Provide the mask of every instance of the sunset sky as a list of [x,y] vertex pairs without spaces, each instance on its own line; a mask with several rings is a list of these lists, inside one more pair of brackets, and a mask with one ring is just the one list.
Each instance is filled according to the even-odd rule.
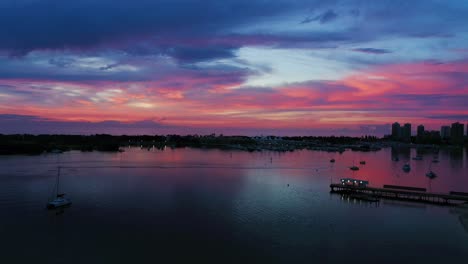
[[101,133],[123,134],[212,133],[256,135],[261,134],[296,135],[382,135],[390,132],[389,125],[395,121],[412,123],[414,128],[421,123],[430,129],[439,129],[440,125],[468,121],[468,1],[333,1],[296,0],[278,1],[256,0],[170,0],[166,1],[120,0],[1,0],[0,8],[0,133],[57,133],[78,134]]

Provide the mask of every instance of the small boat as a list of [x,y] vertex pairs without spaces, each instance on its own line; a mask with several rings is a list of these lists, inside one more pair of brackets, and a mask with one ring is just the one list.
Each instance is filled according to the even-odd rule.
[[400,158],[396,157],[392,160],[397,161],[399,161],[399,159]]
[[412,158],[414,160],[421,160],[424,158],[422,156],[418,155],[417,156]]
[[433,179],[437,177],[436,173],[434,173],[431,169],[427,174],[426,172],[426,176],[431,179]]
[[55,198],[47,203],[47,209],[54,209],[64,207],[71,205],[71,200],[67,198],[66,198],[64,193],[59,193],[60,174],[61,168],[62,167],[58,167],[57,179],[56,186],[56,191]]
[[64,197],[65,194],[57,194],[56,198],[51,201],[47,203],[47,208],[50,209],[54,209],[71,205],[71,203],[70,199]]
[[359,167],[355,166],[351,166],[350,169],[354,171],[360,170],[359,169]]
[[402,171],[409,172],[411,169],[410,164],[409,163],[405,163],[407,164],[403,165],[402,169],[404,170]]
[[333,163],[335,162],[335,159],[331,159],[330,162]]
[[366,161],[360,161],[360,164],[365,165],[366,163]]

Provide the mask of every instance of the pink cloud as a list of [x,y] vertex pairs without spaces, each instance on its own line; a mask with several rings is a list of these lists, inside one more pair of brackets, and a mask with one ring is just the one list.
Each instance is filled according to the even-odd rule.
[[25,80],[4,80],[0,84],[9,87],[0,91],[0,114],[14,114],[31,115],[69,121],[93,121],[116,120],[124,122],[133,122],[141,120],[160,120],[167,125],[178,126],[237,128],[301,129],[331,127],[355,127],[361,124],[383,124],[397,121],[404,122],[423,123],[434,129],[444,123],[452,122],[451,116],[468,116],[468,87],[467,82],[468,62],[463,61],[448,63],[413,63],[378,66],[334,82],[319,82],[315,81],[285,85],[271,88],[241,88],[245,78],[231,73],[208,72],[201,74],[189,71],[176,77],[170,76],[147,82],[64,82]]

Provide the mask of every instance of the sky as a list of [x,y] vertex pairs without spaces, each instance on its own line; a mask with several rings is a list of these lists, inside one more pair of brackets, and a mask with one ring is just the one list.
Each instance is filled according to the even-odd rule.
[[390,124],[396,121],[401,123],[424,124],[427,129],[440,129],[440,125],[468,121],[468,1],[434,1],[288,0],[284,1],[252,0],[163,0],[86,0],[74,1],[52,0],[1,0],[0,5],[0,128],[0,133],[131,134],[209,134],[213,133],[255,135],[381,135],[390,133]]

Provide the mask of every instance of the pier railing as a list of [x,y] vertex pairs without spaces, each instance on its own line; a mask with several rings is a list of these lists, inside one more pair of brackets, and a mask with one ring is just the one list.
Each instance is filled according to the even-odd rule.
[[424,188],[410,187],[414,190],[409,190],[408,187],[402,186],[404,188],[393,188],[398,186],[392,186],[392,189],[387,187],[392,185],[384,185],[388,188],[362,187],[344,184],[330,184],[331,192],[344,193],[358,193],[370,195],[381,198],[388,199],[407,200],[409,201],[424,202],[442,204],[454,204],[459,203],[468,202],[468,193],[452,192],[449,194],[432,193],[426,192]]

